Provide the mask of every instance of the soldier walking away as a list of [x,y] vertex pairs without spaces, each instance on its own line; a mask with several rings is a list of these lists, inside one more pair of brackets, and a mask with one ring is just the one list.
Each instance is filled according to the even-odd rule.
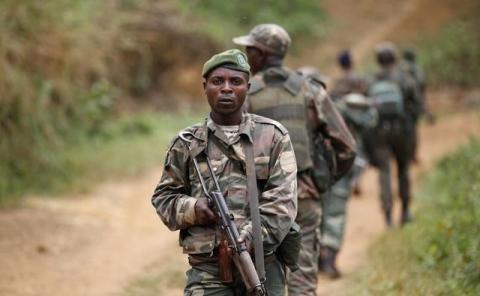
[[[365,156],[363,151],[362,136],[364,130],[373,128],[377,122],[377,114],[375,109],[369,102],[365,96],[368,86],[367,82],[353,71],[353,63],[351,55],[349,51],[345,50],[338,54],[338,63],[344,73],[339,79],[334,82],[334,86],[331,92],[331,96],[338,109],[342,115],[349,129],[355,138],[357,146],[357,153],[353,167],[348,173],[332,186],[332,188],[322,195],[321,201],[322,207],[322,217],[320,227],[320,233],[319,272],[333,279],[337,278],[341,275],[336,266],[336,259],[342,245],[346,221],[346,208],[348,199],[352,192],[352,188],[358,179],[366,164]],[[303,75],[317,79],[319,73],[306,68],[298,69]]]
[[[277,249],[291,228],[297,212],[296,179],[296,162],[288,131],[278,122],[256,115],[242,112],[242,106],[248,91],[250,70],[245,54],[235,49],[215,55],[205,63],[202,74],[204,92],[212,109],[204,122],[186,128],[174,138],[166,156],[163,173],[152,197],[152,203],[164,224],[172,231],[180,230],[180,244],[188,258],[191,267],[187,272],[187,281],[183,295],[271,295],[285,295],[285,266],[275,255]],[[254,268],[250,254],[256,252]]]
[[392,194],[390,170],[390,158],[394,158],[397,165],[399,194],[402,208],[401,221],[402,225],[412,220],[409,208],[411,199],[409,173],[411,154],[411,144],[413,129],[411,113],[407,111],[407,105],[416,108],[421,104],[416,85],[412,78],[399,68],[394,45],[388,41],[377,45],[376,50],[376,59],[381,69],[374,77],[373,81],[369,87],[369,97],[373,100],[379,115],[379,125],[371,132],[367,133],[365,141],[365,147],[371,162],[379,171],[380,193],[386,224],[389,228],[393,226],[392,217]]
[[425,75],[423,70],[416,61],[416,55],[413,49],[404,49],[403,54],[402,69],[410,75],[416,83],[419,94],[419,99],[420,101],[418,105],[410,106],[406,106],[407,112],[409,112],[413,123],[413,128],[411,144],[412,153],[411,151],[412,161],[415,163],[419,163],[419,159],[417,154],[418,146],[418,135],[417,130],[418,122],[421,116],[425,115],[429,123],[433,123],[435,119],[432,113],[428,110],[426,102],[426,82]]
[[273,24],[261,24],[254,27],[248,35],[232,39],[234,43],[245,46],[253,75],[245,108],[250,112],[277,120],[287,128],[292,139],[298,170],[297,176],[299,205],[296,221],[300,226],[302,235],[299,264],[299,270],[288,273],[288,295],[316,295],[317,278],[318,240],[318,232],[321,212],[319,201],[321,192],[326,190],[332,182],[345,174],[352,165],[354,158],[354,140],[345,123],[329,98],[322,84],[306,78],[283,66],[283,61],[291,41],[287,32],[280,26]]

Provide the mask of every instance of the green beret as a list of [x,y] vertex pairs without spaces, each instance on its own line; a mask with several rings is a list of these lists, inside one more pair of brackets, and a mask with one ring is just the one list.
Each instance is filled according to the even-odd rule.
[[202,76],[205,77],[212,71],[217,68],[221,66],[234,70],[240,71],[246,73],[250,76],[250,67],[247,61],[246,55],[241,51],[237,49],[231,49],[226,51],[219,53],[213,56],[204,64],[202,72]]

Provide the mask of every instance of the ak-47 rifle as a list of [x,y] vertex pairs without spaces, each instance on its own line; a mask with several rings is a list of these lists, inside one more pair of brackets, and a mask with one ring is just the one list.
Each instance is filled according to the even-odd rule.
[[[200,171],[197,159],[192,157],[193,163],[204,193],[208,200],[210,206],[214,211],[219,221],[219,224],[228,242],[228,246],[231,250],[233,261],[241,275],[243,281],[250,295],[261,296],[267,295],[265,287],[260,279],[250,255],[245,242],[239,240],[240,236],[237,228],[234,222],[234,217],[230,212],[226,204],[225,199],[219,186],[217,178],[213,171],[210,159],[205,154],[208,171],[214,183],[214,190],[209,192]],[[178,135],[190,153],[191,151],[190,144],[192,140],[187,138],[187,136],[195,137],[192,133],[185,132]]]

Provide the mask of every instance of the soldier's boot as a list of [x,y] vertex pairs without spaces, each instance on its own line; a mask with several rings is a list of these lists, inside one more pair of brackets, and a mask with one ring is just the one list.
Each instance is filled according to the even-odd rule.
[[336,264],[337,250],[335,250],[329,247],[323,247],[323,245],[320,249],[319,262],[318,261],[319,267],[319,272],[326,275],[328,277],[332,279],[336,279],[340,277],[341,277],[341,273],[337,270]]
[[412,222],[412,218],[408,205],[408,203],[402,203],[402,209],[401,220],[401,224],[402,226],[408,223]]
[[386,225],[388,229],[392,229],[393,227],[392,216],[392,212],[391,208],[389,209],[384,209],[384,213]]

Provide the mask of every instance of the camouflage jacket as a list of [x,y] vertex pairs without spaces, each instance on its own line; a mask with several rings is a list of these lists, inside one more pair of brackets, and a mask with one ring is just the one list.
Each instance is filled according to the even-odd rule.
[[335,81],[335,84],[330,92],[331,98],[335,101],[348,94],[352,93],[356,93],[364,95],[367,95],[368,89],[368,82],[353,71],[349,71],[344,73],[342,77]]
[[[180,243],[185,253],[192,254],[209,253],[214,249],[220,238],[219,226],[213,225],[204,226],[196,224],[195,209],[196,200],[204,196],[201,185],[195,171],[191,157],[196,156],[203,176],[210,191],[213,187],[213,181],[208,175],[203,151],[207,152],[231,213],[240,232],[251,238],[252,225],[250,220],[247,190],[247,180],[245,170],[245,158],[240,137],[246,138],[254,144],[254,158],[259,189],[259,204],[265,253],[275,250],[288,232],[296,216],[297,211],[296,184],[296,162],[291,142],[287,130],[277,122],[260,116],[244,113],[239,132],[232,141],[228,141],[227,137],[214,123],[211,118],[207,118],[204,124],[198,124],[184,129],[196,135],[192,143],[192,155],[188,151],[177,135],[168,151],[165,161],[163,174],[153,194],[152,203],[161,219],[170,230],[180,230]],[[218,141],[208,140],[215,136]],[[216,146],[221,144],[223,148]]]
[[[324,86],[315,80],[309,79],[305,79],[301,85],[300,91],[305,99],[307,126],[310,132],[310,140],[313,154],[320,153],[317,144],[319,138],[321,142],[328,141],[329,146],[333,149],[335,168],[332,176],[335,181],[348,172],[353,163],[355,156],[355,141],[345,122],[327,93]],[[251,92],[254,85],[253,80],[260,80],[254,84],[264,85],[261,87],[280,87],[291,71],[291,70],[285,67],[278,67],[274,67],[268,68],[252,77],[252,85]],[[299,182],[298,193],[298,198],[319,198],[320,192],[312,193],[311,188],[307,189],[302,188],[302,184],[312,183],[310,179],[303,182]],[[276,77],[267,79],[264,76],[266,71],[275,72],[279,73]],[[245,106],[246,110],[250,110],[249,101],[248,96]],[[302,175],[298,178],[308,178],[308,176]]]

